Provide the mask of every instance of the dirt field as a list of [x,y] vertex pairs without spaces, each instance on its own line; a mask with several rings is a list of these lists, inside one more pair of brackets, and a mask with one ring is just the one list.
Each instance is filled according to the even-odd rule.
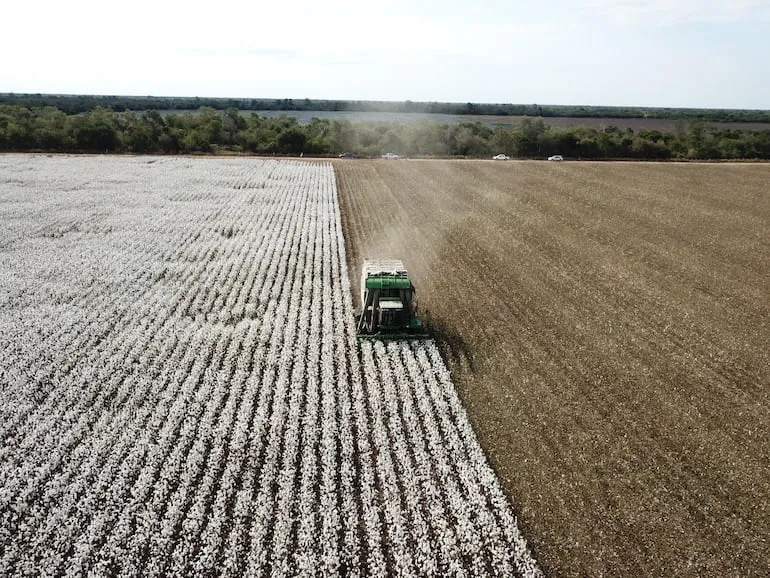
[[415,278],[422,304],[443,342],[454,379],[474,427],[518,514],[521,528],[547,575],[759,575],[767,572],[770,534],[770,297],[770,165],[611,164],[468,161],[359,161],[335,163],[353,288],[362,257],[401,257]]

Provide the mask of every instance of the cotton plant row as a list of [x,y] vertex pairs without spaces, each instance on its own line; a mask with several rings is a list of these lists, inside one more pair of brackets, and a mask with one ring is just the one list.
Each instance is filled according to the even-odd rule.
[[328,164],[246,159],[222,159],[0,156],[0,217],[10,225],[0,236],[0,336],[0,435],[0,574],[116,575],[120,576],[293,575],[539,575],[498,483],[477,442],[434,343],[357,343],[333,169]]

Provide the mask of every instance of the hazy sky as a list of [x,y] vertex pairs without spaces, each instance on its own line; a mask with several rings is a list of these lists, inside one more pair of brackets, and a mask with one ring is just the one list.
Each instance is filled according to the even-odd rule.
[[124,5],[92,0],[18,2],[6,0],[1,10],[3,25],[0,40],[0,92],[20,92],[395,100],[749,108],[770,109],[770,0],[627,0],[473,1],[333,0],[229,1],[217,2],[137,0]]

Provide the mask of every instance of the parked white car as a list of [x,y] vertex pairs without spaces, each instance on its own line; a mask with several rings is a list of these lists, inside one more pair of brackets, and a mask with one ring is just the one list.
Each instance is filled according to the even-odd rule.
[[548,161],[563,161],[564,159],[562,155],[555,155],[548,157]]
[[382,157],[383,159],[394,160],[398,159],[399,157],[400,156],[394,153],[390,152],[389,153],[383,154]]
[[501,153],[501,154],[496,155],[493,157],[493,160],[509,160],[510,158],[509,156]]

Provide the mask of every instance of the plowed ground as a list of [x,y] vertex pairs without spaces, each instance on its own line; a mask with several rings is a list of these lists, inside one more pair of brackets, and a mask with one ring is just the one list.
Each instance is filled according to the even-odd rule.
[[767,570],[770,533],[770,233],[770,165],[614,164],[462,161],[336,162],[351,279],[357,300],[357,275],[363,257],[401,257],[414,277],[421,301],[441,342],[454,379],[474,427],[519,516],[522,529],[547,575],[687,575],[762,574]]

